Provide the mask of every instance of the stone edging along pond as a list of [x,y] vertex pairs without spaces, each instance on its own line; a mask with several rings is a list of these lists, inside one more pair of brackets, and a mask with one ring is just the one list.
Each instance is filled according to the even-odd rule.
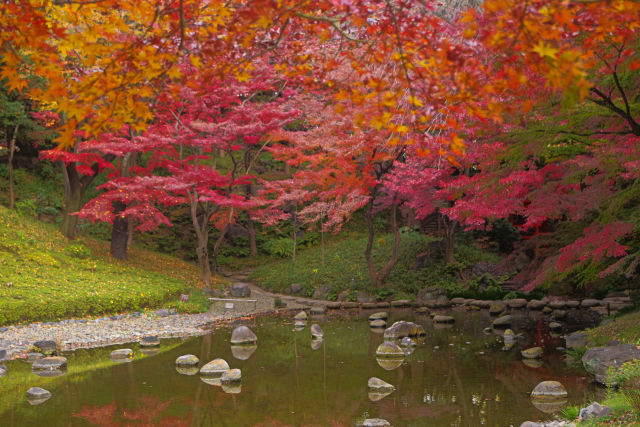
[[[139,342],[144,336],[154,336],[165,338],[196,336],[205,334],[217,323],[240,318],[247,315],[266,314],[304,308],[310,309],[312,313],[323,314],[329,309],[335,310],[422,307],[423,314],[428,309],[442,310],[457,307],[468,310],[487,309],[493,314],[505,313],[509,310],[518,310],[540,311],[556,321],[561,321],[574,309],[583,308],[592,310],[602,315],[612,314],[631,305],[629,297],[613,297],[600,300],[586,299],[581,301],[573,300],[556,300],[548,298],[537,300],[516,299],[503,301],[493,301],[458,298],[449,299],[441,297],[433,300],[418,301],[402,300],[387,302],[344,302],[316,300],[291,296],[270,294],[263,291],[254,293],[253,298],[257,297],[270,308],[264,308],[265,304],[261,304],[261,308],[242,313],[229,312],[225,313],[177,314],[166,309],[162,309],[147,313],[136,313],[90,319],[71,319],[54,322],[34,323],[27,325],[18,325],[0,328],[0,359],[26,358],[34,342],[46,340],[57,342],[60,351],[70,351],[80,348],[89,348],[135,342]],[[273,303],[277,297],[287,304],[287,309],[275,310]]]

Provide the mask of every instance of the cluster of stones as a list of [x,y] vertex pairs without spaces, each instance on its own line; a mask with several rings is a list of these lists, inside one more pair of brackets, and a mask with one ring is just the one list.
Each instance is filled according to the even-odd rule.
[[[217,386],[221,386],[223,391],[227,393],[236,394],[241,392],[242,371],[236,368],[231,368],[227,361],[221,358],[217,358],[198,368],[200,361],[198,357],[192,354],[187,354],[179,357],[175,360],[176,371],[181,374],[191,376],[200,374],[200,380],[207,384]],[[239,326],[233,330],[230,341],[233,356],[240,360],[245,360],[249,358],[257,348],[257,337],[251,329],[245,326]]]

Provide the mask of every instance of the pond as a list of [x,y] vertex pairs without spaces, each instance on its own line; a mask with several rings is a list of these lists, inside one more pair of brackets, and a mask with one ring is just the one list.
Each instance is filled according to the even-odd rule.
[[[504,350],[500,335],[483,331],[492,322],[487,312],[455,313],[456,321],[451,327],[434,325],[430,317],[414,315],[411,310],[390,311],[389,325],[395,320],[412,320],[425,326],[427,336],[399,367],[381,366],[374,355],[383,335],[370,329],[366,317],[372,313],[342,314],[310,321],[302,331],[295,331],[291,316],[258,318],[244,321],[259,336],[257,349],[231,349],[229,341],[234,325],[218,326],[211,334],[187,340],[163,340],[159,349],[145,354],[134,344],[127,346],[135,349],[136,356],[131,363],[113,363],[109,358],[110,351],[123,346],[91,350],[81,350],[68,354],[68,370],[64,376],[47,378],[35,376],[26,361],[9,362],[7,375],[0,379],[0,424],[11,426],[116,426],[139,425],[192,426],[353,426],[367,418],[383,418],[395,426],[458,426],[479,425],[500,426],[517,425],[526,420],[547,420],[554,416],[532,405],[529,394],[538,383],[545,380],[559,380],[569,392],[569,403],[580,404],[599,397],[603,391],[594,387],[584,371],[568,365],[563,354],[555,349],[564,340],[553,336],[538,322],[526,318],[525,324],[534,326],[511,350]],[[174,362],[177,357],[189,353],[197,355],[202,364],[219,357],[228,360],[230,367],[242,369],[241,387],[224,387],[204,383],[198,375],[183,375],[177,372]],[[370,377],[377,377],[395,386],[397,390],[384,397],[369,396],[367,382]],[[541,365],[523,363],[520,350],[541,342],[546,350]],[[38,385],[52,392],[52,398],[34,407],[25,398],[26,389]],[[308,326],[318,322],[325,332],[323,342],[312,342]]]

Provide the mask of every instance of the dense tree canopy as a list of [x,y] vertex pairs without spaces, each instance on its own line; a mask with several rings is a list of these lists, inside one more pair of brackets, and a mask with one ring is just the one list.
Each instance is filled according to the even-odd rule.
[[[4,3],[0,15],[0,76],[10,93],[19,93],[41,111],[54,115],[58,147],[45,155],[65,165],[68,214],[79,211],[88,182],[105,168],[112,171],[102,193],[80,211],[82,217],[109,222],[124,233],[127,224],[114,224],[134,217],[141,231],[170,222],[160,206],[188,204],[198,239],[198,255],[205,282],[209,274],[208,223],[216,223],[221,240],[241,210],[271,225],[294,213],[309,224],[320,222],[323,230],[336,230],[357,211],[364,208],[370,237],[366,252],[372,282],[381,287],[398,255],[398,211],[409,209],[420,221],[435,213],[443,225],[448,260],[452,262],[455,230],[490,229],[496,220],[506,220],[529,237],[564,222],[583,223],[584,231],[542,264],[527,289],[589,263],[602,264],[601,274],[637,275],[640,247],[628,241],[637,235],[640,218],[633,208],[638,192],[640,120],[638,115],[640,2],[629,0],[499,0],[446,2],[405,0],[248,1],[186,0],[31,0]],[[388,209],[396,247],[386,267],[377,272],[371,260],[374,214]],[[257,177],[252,169],[257,157],[267,154],[288,166],[283,176]],[[573,116],[579,107],[596,110],[600,122],[584,122]],[[612,199],[619,208],[615,216],[610,209]]]

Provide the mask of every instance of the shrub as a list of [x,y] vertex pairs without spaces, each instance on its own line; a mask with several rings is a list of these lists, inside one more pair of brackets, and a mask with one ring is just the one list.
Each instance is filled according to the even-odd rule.
[[79,243],[74,244],[70,245],[65,248],[65,253],[70,256],[75,258],[82,259],[86,259],[90,257],[91,253],[87,247]]
[[269,255],[273,257],[286,258],[292,256],[293,252],[293,239],[286,237],[280,237],[282,238],[268,240],[263,244],[263,248]]

